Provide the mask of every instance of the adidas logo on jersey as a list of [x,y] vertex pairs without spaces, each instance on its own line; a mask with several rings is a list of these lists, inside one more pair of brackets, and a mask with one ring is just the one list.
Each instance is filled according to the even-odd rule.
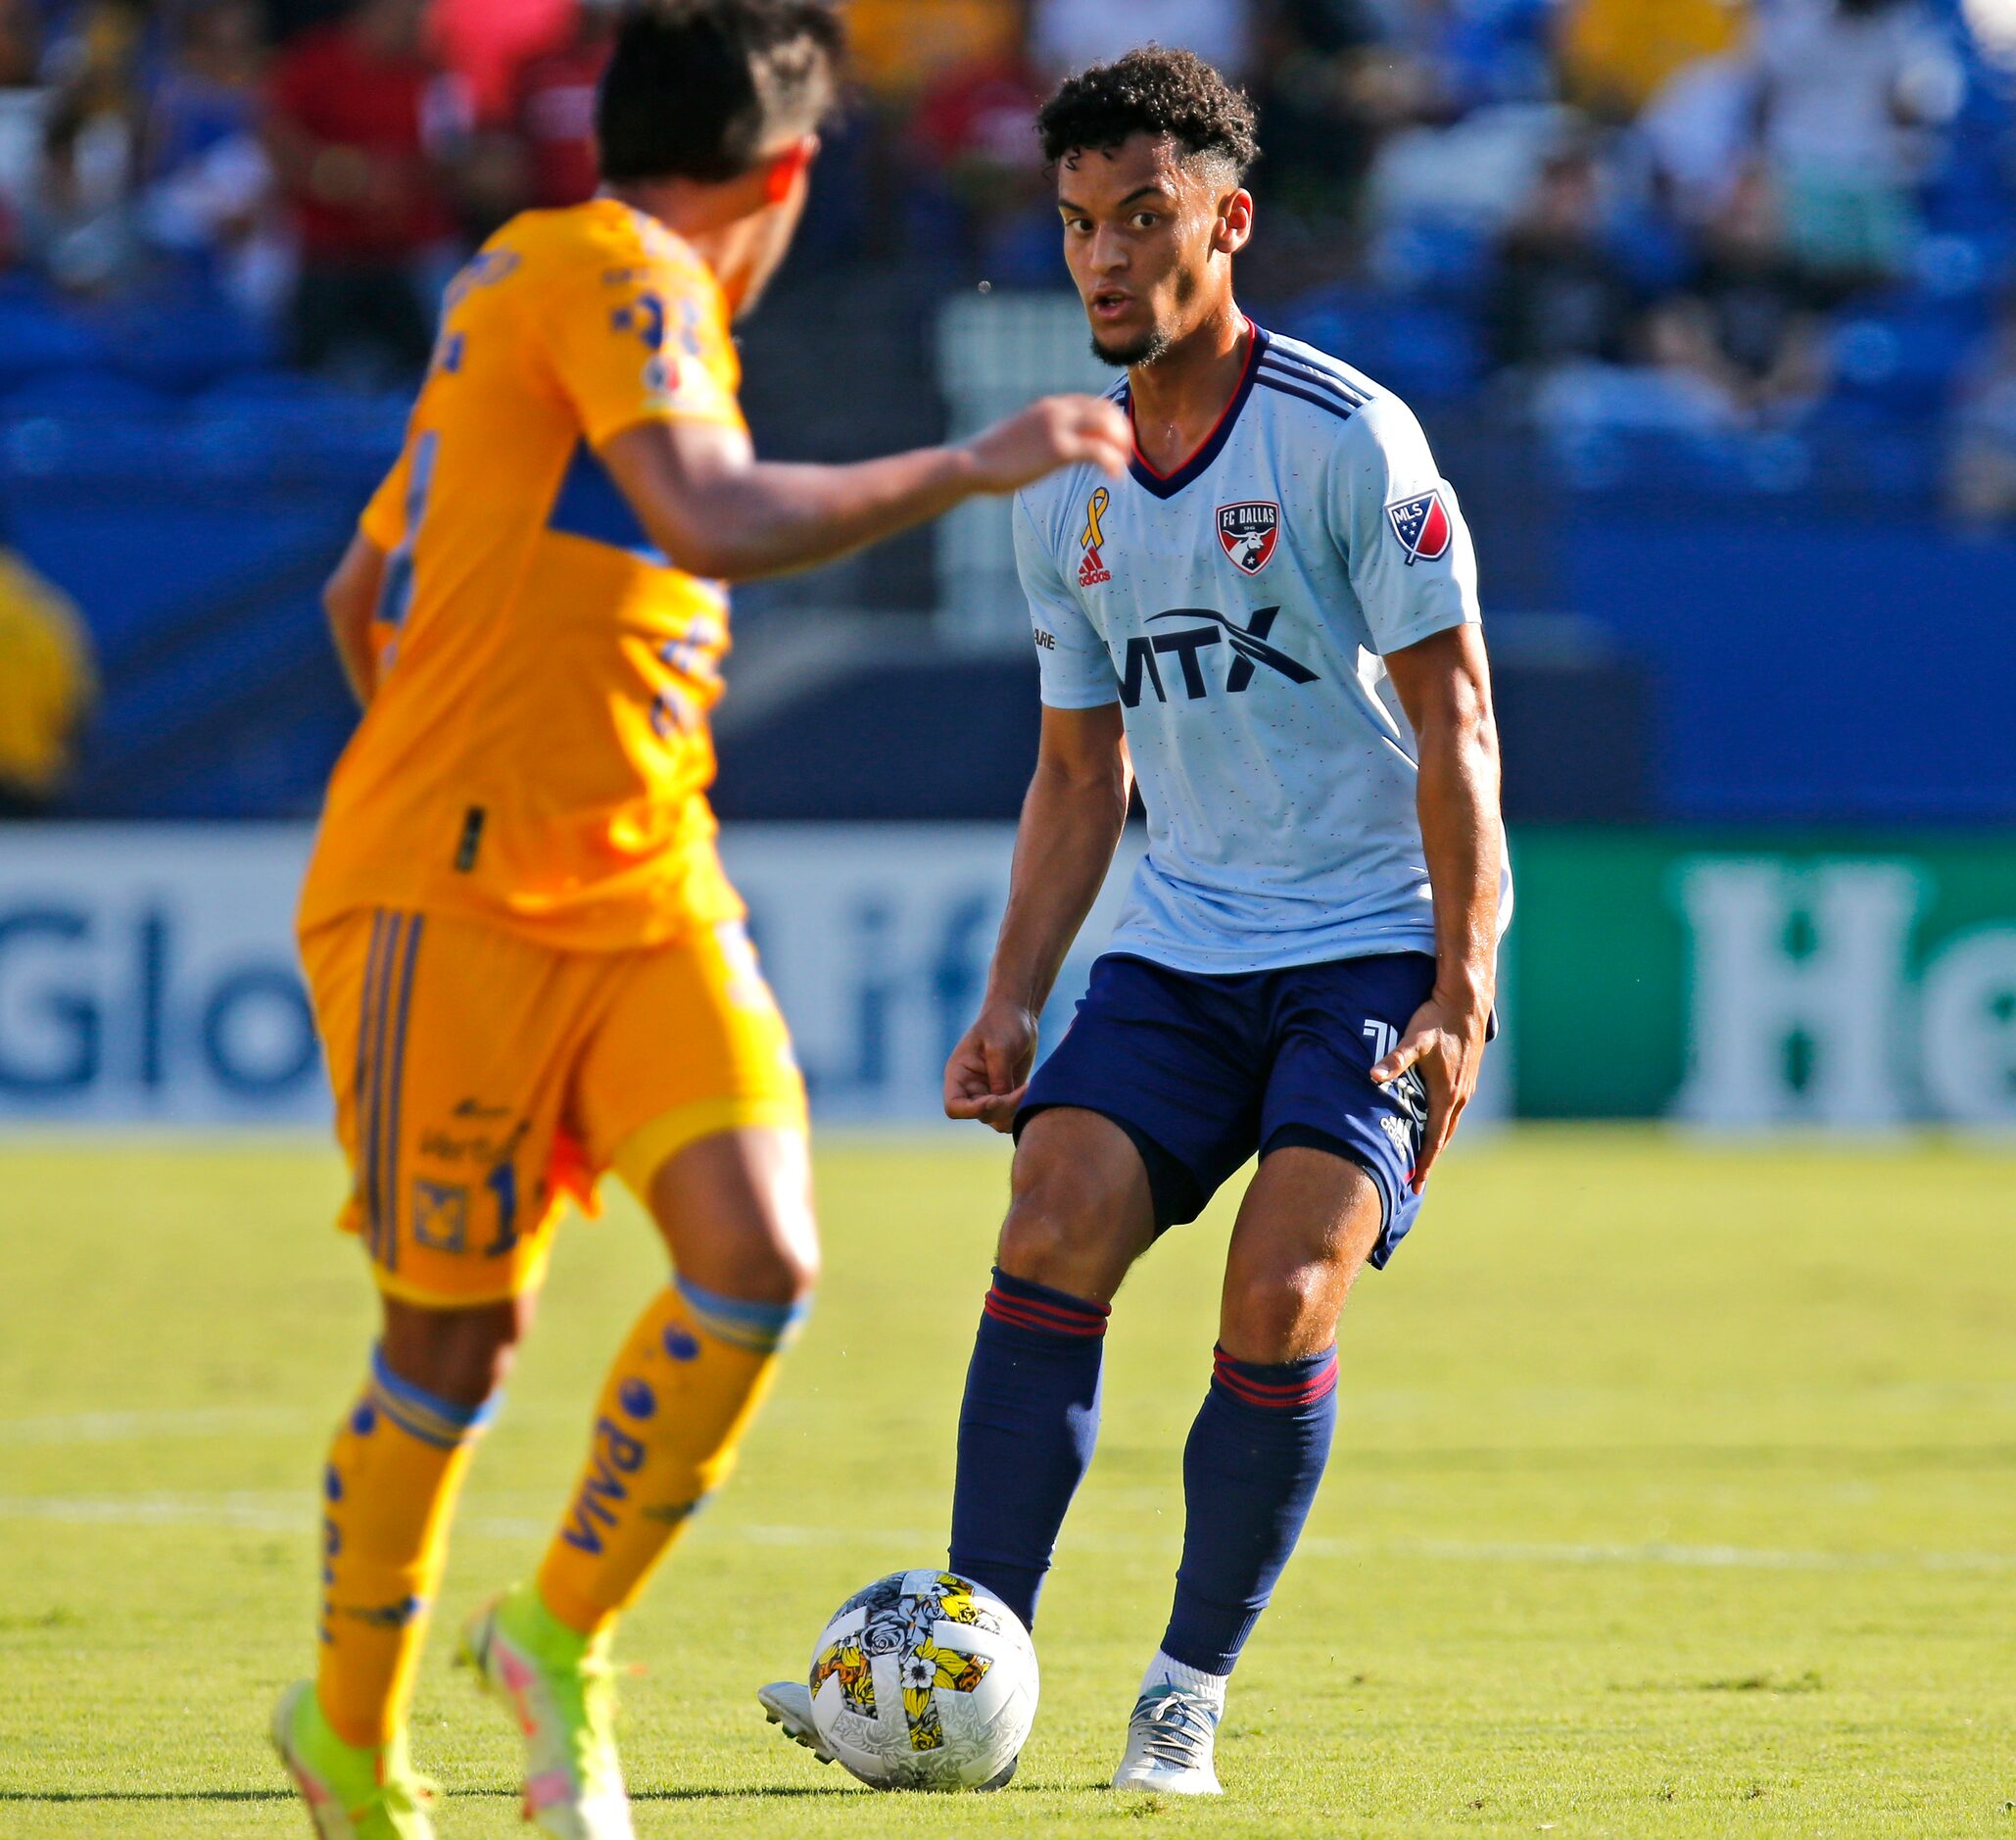
[[1091,494],[1087,504],[1087,520],[1080,539],[1083,554],[1078,576],[1079,587],[1085,588],[1110,582],[1112,575],[1102,557],[1103,537],[1102,520],[1111,503],[1111,493],[1101,486]]

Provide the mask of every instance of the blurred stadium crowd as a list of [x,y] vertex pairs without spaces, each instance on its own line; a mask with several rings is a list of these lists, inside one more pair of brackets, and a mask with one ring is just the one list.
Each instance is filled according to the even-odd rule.
[[[942,285],[1057,286],[1054,218],[1029,121],[1039,93],[1063,71],[1148,38],[1184,43],[1240,75],[1263,105],[1265,159],[1255,180],[1269,214],[1246,286],[1404,392],[1430,401],[1475,396],[1552,426],[1700,429],[1793,425],[1817,415],[1951,415],[1953,508],[1990,519],[2016,513],[2016,296],[2009,293],[2016,4],[1974,0],[1964,15],[1911,0],[851,0],[859,83],[829,149],[808,264],[841,269],[900,262]],[[105,364],[156,388],[197,385],[278,359],[351,382],[389,383],[422,363],[438,287],[461,254],[519,207],[570,202],[592,190],[591,101],[614,7],[595,0],[0,0],[0,390]],[[153,363],[121,345],[122,327],[173,319],[173,356]]]
[[[1529,815],[1565,818],[1965,818],[2016,809],[2016,739],[1990,740],[1927,660],[1893,665],[1899,593],[1939,600],[1993,653],[2016,572],[2016,0],[849,0],[856,79],[818,168],[814,211],[776,294],[747,327],[747,404],[760,445],[783,458],[845,459],[944,434],[953,361],[992,368],[1012,391],[1059,385],[1052,341],[1016,355],[1012,301],[1066,285],[1032,113],[1059,73],[1148,40],[1186,44],[1238,75],[1262,106],[1261,233],[1244,261],[1242,295],[1269,323],[1342,355],[1419,408],[1480,533],[1512,722],[1526,711]],[[0,0],[0,538],[24,556],[1,570],[0,705],[0,802],[99,816],[307,813],[353,717],[319,637],[314,589],[396,443],[443,283],[471,247],[516,210],[590,192],[592,98],[615,11],[606,0]],[[963,529],[940,530],[737,599],[741,650],[723,754],[752,815],[880,815],[806,803],[808,787],[917,785],[877,756],[850,777],[812,770],[803,738],[926,733],[933,710],[976,703],[971,652],[932,657],[927,616],[957,600]],[[940,815],[1011,812],[1027,747],[1028,687],[1016,676],[981,702],[1005,708],[998,762]],[[1866,746],[1866,707],[1879,680],[1900,723],[1923,717],[1931,742],[1891,757]],[[1787,707],[1756,645],[1763,632],[1789,674],[1825,655],[1837,688]],[[990,283],[991,320],[942,315],[980,283]],[[1019,611],[988,640],[1027,669]],[[68,748],[96,693],[100,714],[74,773]],[[1510,682],[1523,643],[1537,689]]]

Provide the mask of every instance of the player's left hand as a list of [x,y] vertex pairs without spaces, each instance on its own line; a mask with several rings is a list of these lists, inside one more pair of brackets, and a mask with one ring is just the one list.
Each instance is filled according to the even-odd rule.
[[1474,1092],[1489,1027],[1490,1004],[1445,997],[1438,991],[1415,1013],[1399,1044],[1373,1067],[1369,1076],[1375,1085],[1386,1086],[1412,1070],[1417,1070],[1427,1090],[1428,1110],[1411,1185],[1415,1194],[1423,1192],[1431,1167],[1453,1136],[1462,1115]]

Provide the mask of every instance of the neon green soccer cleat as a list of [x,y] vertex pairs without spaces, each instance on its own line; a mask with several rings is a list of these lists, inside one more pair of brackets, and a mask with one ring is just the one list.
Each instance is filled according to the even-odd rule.
[[439,1791],[410,1768],[403,1736],[380,1750],[348,1745],[330,1728],[319,1708],[312,1682],[301,1681],[285,1689],[275,1707],[270,1731],[273,1744],[306,1802],[318,1840],[434,1840],[435,1829],[426,1810]]
[[465,1627],[460,1658],[511,1712],[527,1744],[524,1817],[556,1840],[636,1840],[614,1737],[615,1694],[607,1638],[588,1639],[552,1617],[532,1584],[519,1584],[477,1614]]

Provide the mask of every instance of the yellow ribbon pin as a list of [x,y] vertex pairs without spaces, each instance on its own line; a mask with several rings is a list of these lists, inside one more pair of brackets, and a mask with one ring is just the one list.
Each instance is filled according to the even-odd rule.
[[1092,494],[1088,504],[1088,521],[1080,540],[1081,548],[1089,551],[1100,549],[1103,545],[1101,520],[1111,502],[1109,490],[1101,487]]

